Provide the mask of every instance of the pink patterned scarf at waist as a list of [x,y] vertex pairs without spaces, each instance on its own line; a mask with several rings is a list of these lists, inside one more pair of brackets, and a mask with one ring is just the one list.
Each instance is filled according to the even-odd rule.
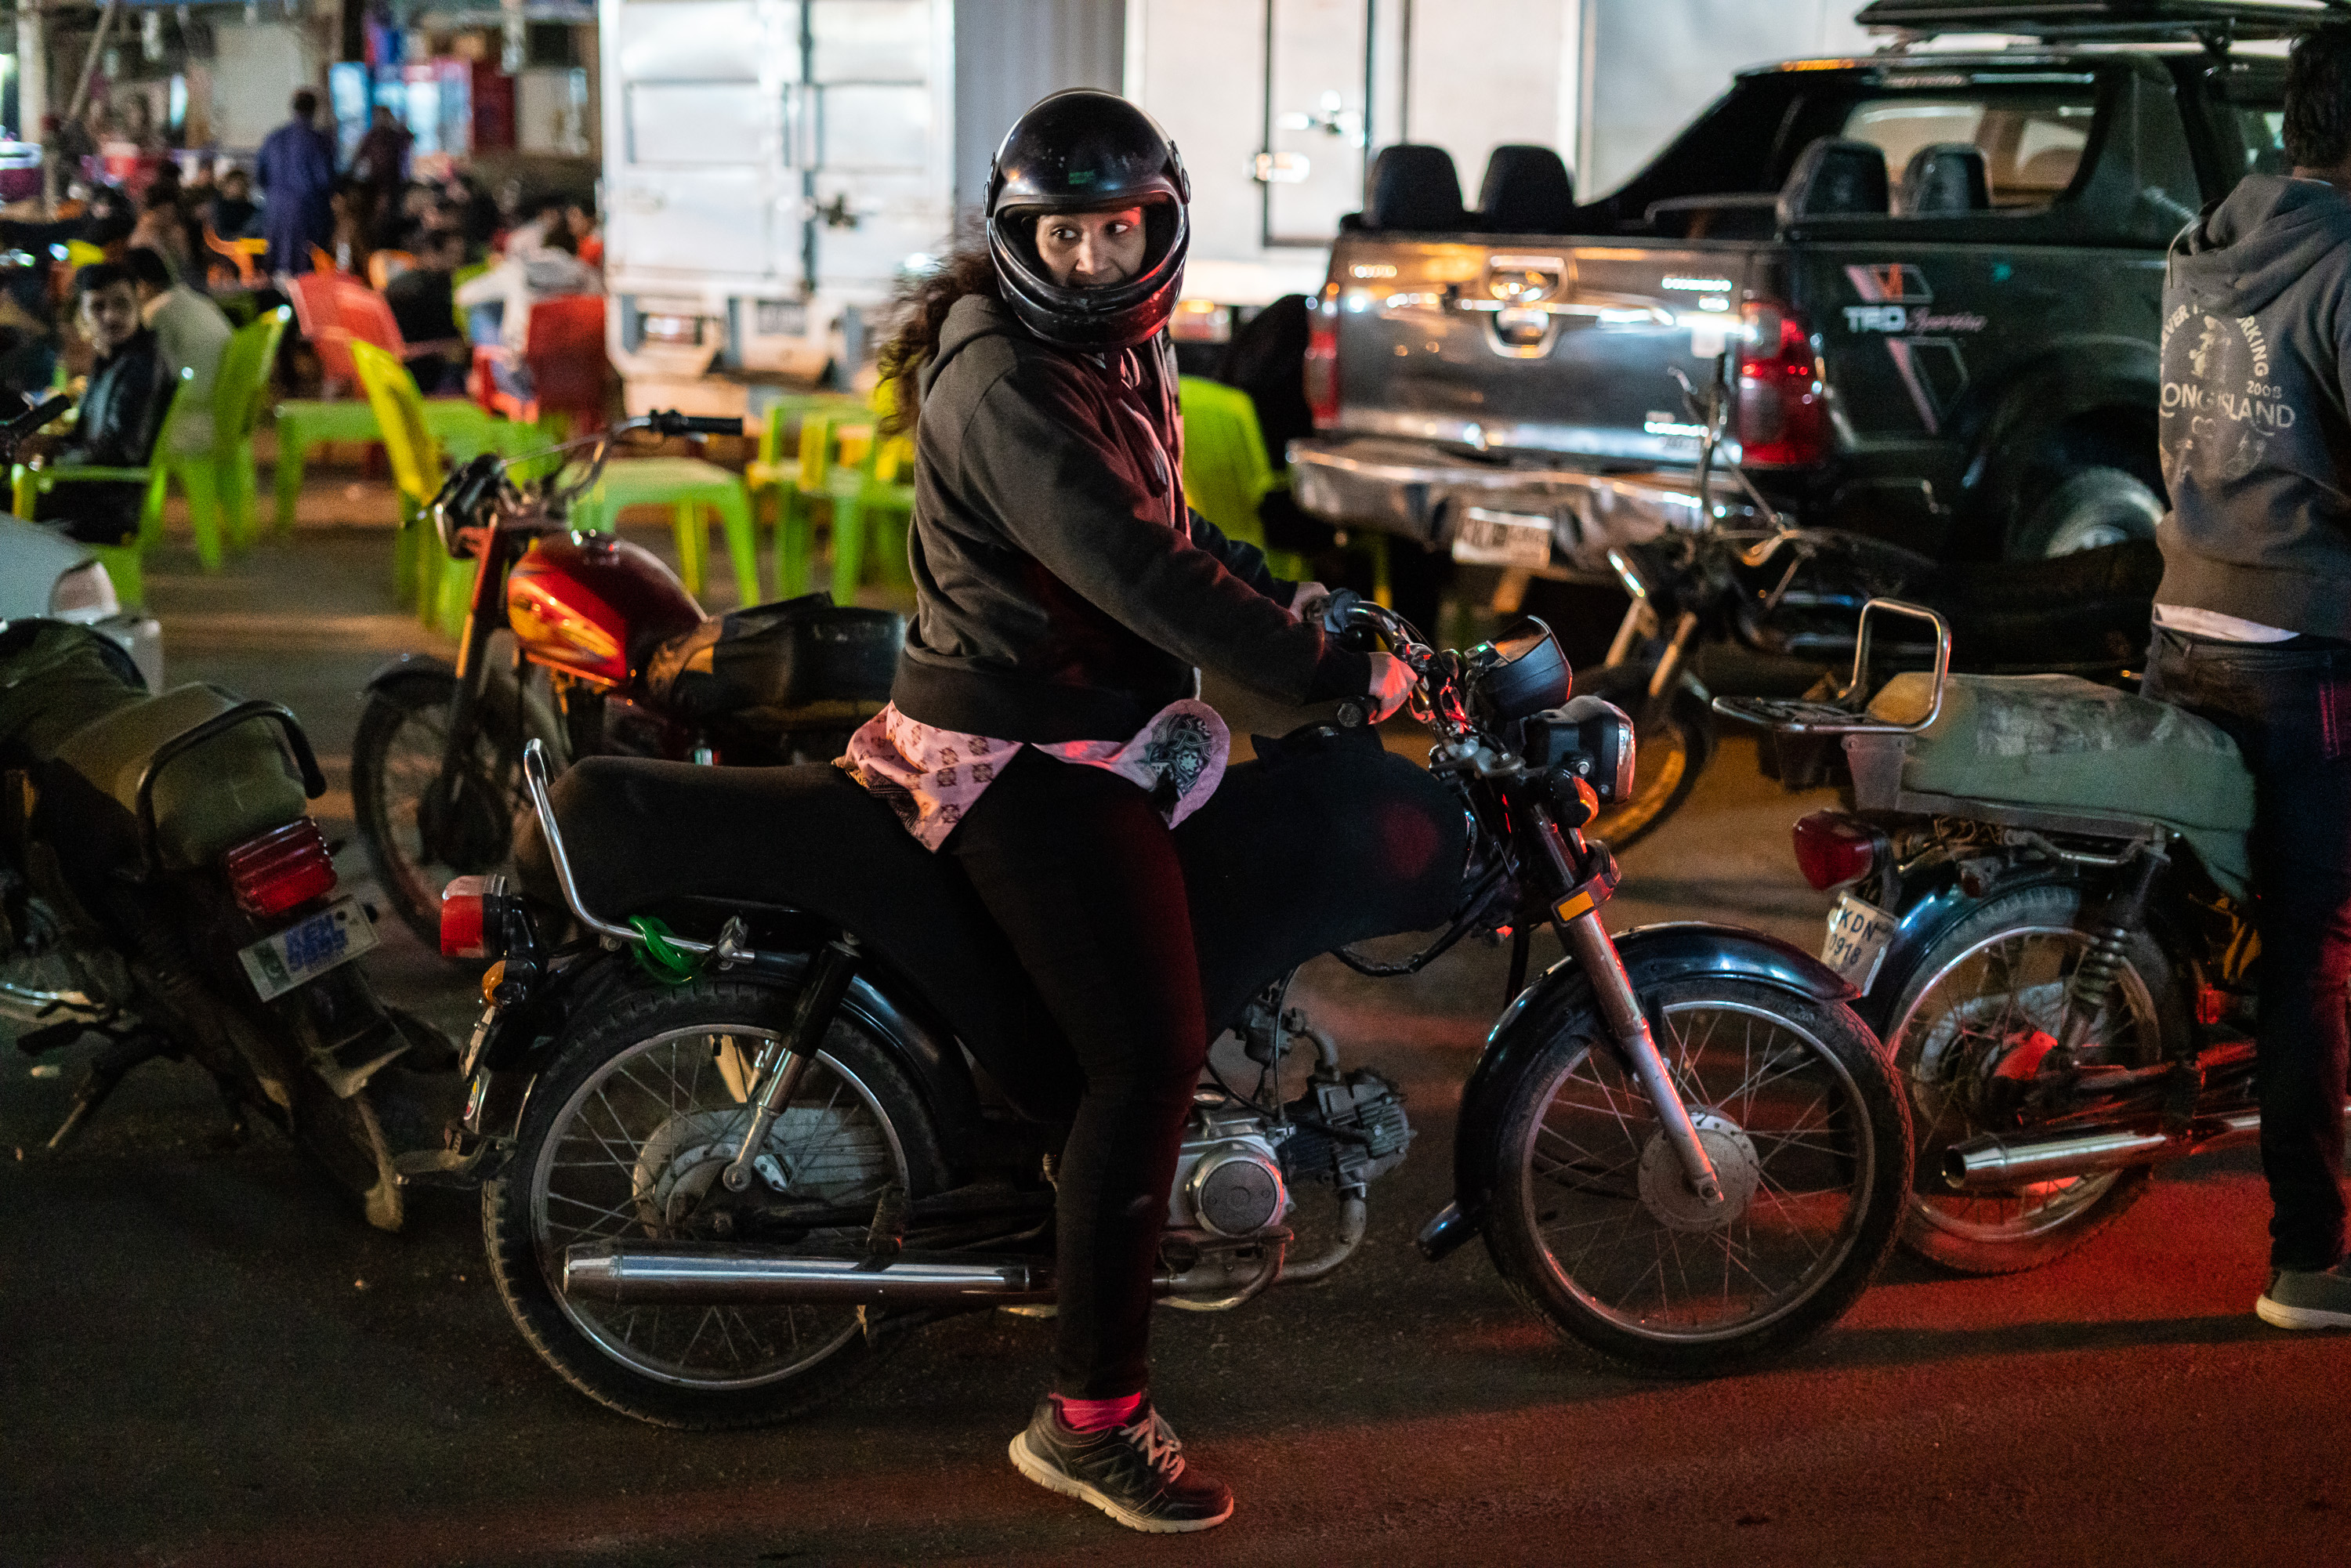
[[946,731],[913,720],[890,705],[857,730],[835,765],[893,808],[903,823],[927,848],[935,852],[1024,744],[1061,761],[1102,768],[1127,779],[1150,793],[1172,828],[1211,799],[1227,768],[1230,736],[1221,717],[1203,702],[1187,697],[1163,707],[1129,740],[1023,743]]

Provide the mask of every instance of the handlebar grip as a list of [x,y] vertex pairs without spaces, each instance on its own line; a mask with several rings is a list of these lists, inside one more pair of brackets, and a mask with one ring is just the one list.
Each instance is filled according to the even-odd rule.
[[62,395],[49,398],[13,418],[0,423],[0,434],[14,436],[28,434],[53,422],[72,407],[72,399]]
[[739,417],[688,415],[674,410],[652,412],[647,417],[649,426],[654,433],[665,436],[699,435],[741,435],[744,430],[744,422]]

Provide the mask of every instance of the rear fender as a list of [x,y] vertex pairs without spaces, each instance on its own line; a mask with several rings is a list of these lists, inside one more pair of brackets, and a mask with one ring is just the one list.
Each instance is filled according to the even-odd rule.
[[[909,1074],[952,1166],[961,1168],[967,1163],[970,1141],[981,1120],[978,1091],[957,1041],[918,1007],[898,998],[886,975],[860,973],[851,983],[841,1007]],[[569,1019],[586,1010],[599,1010],[615,989],[643,984],[626,955],[604,954],[569,967],[542,983],[528,1000],[502,1011],[484,1049],[481,1068],[501,1078],[534,1085],[559,1051]],[[796,985],[811,959],[806,952],[765,956],[747,977],[780,985]],[[496,1094],[496,1124],[477,1128],[485,1137],[513,1137],[528,1103],[528,1088],[517,1095]]]
[[[1515,999],[1498,1020],[1463,1092],[1455,1145],[1456,1199],[1423,1233],[1421,1249],[1434,1261],[1479,1231],[1494,1185],[1502,1123],[1523,1076],[1555,1038],[1558,1020],[1591,1005],[1591,982],[1573,960],[1564,958],[1545,971]],[[1636,994],[1670,981],[1715,975],[1749,980],[1812,1000],[1852,1003],[1859,996],[1848,983],[1805,951],[1761,933],[1717,924],[1688,922],[1640,926],[1615,936],[1615,946]]]

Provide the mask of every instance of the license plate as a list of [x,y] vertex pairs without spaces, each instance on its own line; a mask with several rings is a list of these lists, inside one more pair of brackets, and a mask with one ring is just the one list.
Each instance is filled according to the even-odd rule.
[[1458,562],[1532,569],[1550,566],[1553,524],[1548,516],[1502,512],[1481,507],[1467,507],[1456,531],[1452,546],[1452,558]]
[[372,949],[378,941],[357,897],[347,897],[291,926],[241,948],[240,958],[261,999],[270,1000]]
[[1875,981],[1898,923],[1896,917],[1848,894],[1842,896],[1829,918],[1821,960],[1865,994]]

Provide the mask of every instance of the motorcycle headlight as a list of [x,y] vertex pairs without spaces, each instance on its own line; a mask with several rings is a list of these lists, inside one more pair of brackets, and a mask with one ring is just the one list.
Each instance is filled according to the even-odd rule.
[[1530,766],[1569,774],[1586,782],[1604,804],[1626,800],[1633,791],[1636,754],[1634,722],[1622,709],[1596,696],[1585,695],[1531,716],[1525,724],[1523,755]]
[[59,618],[98,619],[120,612],[120,605],[110,577],[102,564],[94,559],[78,565],[60,575],[52,587],[49,601],[49,614]]

